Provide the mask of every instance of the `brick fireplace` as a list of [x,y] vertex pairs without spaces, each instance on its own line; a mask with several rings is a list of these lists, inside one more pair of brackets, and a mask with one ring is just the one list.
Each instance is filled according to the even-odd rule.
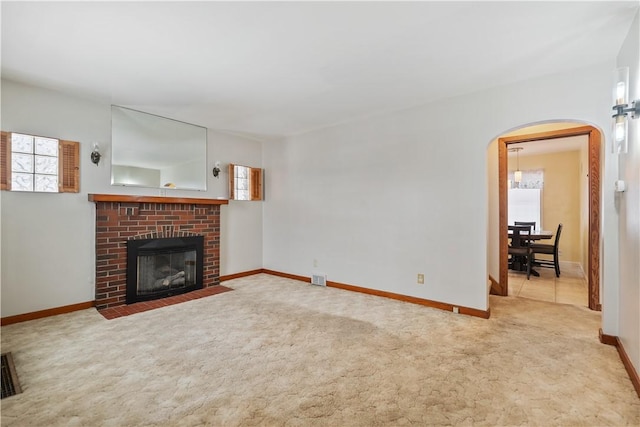
[[96,277],[95,302],[97,310],[126,305],[127,264],[127,242],[132,240],[174,238],[196,236],[204,236],[203,263],[203,289],[219,284],[220,205],[228,204],[228,200],[212,199],[159,197],[89,194],[89,201],[96,203]]

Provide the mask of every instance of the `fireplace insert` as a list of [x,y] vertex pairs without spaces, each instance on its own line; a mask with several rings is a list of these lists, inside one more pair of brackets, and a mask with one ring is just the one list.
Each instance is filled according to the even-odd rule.
[[192,291],[203,287],[203,258],[204,236],[199,236],[131,240],[127,241],[127,267],[126,290],[126,303],[131,304],[137,302],[162,298]]

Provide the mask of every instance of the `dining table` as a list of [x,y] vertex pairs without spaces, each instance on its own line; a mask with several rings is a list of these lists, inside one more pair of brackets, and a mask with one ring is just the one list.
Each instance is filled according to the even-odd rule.
[[[553,231],[543,230],[532,230],[530,235],[528,236],[529,240],[540,240],[549,239],[553,238],[554,234],[554,232]],[[511,230],[508,233],[508,237],[511,238],[512,234]]]
[[[554,231],[544,230],[531,230],[530,236],[526,236],[532,241],[535,241],[548,239],[552,239],[554,235]],[[521,271],[526,271],[527,269],[526,263],[516,262],[518,263],[514,263],[515,267],[514,270]],[[532,266],[530,273],[535,276],[539,277],[539,272],[532,267],[536,264],[534,263]],[[508,234],[509,240],[513,234],[509,229]]]

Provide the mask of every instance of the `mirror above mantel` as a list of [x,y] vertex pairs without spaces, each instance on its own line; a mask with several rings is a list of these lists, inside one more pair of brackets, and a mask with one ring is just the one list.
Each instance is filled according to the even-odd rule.
[[207,128],[119,106],[112,106],[112,140],[111,185],[206,191],[207,187]]

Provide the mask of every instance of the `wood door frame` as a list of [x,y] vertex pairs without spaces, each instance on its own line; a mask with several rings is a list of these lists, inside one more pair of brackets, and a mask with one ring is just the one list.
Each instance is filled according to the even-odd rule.
[[588,305],[591,310],[601,310],[600,297],[600,255],[601,209],[600,205],[601,171],[601,145],[602,137],[601,132],[592,126],[583,126],[574,128],[500,138],[498,139],[499,191],[499,282],[493,284],[491,291],[497,295],[508,296],[508,242],[507,233],[502,231],[507,229],[508,197],[507,179],[508,169],[507,145],[517,143],[554,139],[584,135],[588,135],[588,151],[589,165],[588,169],[589,201],[589,227],[588,258],[589,262],[587,275],[588,285]]

